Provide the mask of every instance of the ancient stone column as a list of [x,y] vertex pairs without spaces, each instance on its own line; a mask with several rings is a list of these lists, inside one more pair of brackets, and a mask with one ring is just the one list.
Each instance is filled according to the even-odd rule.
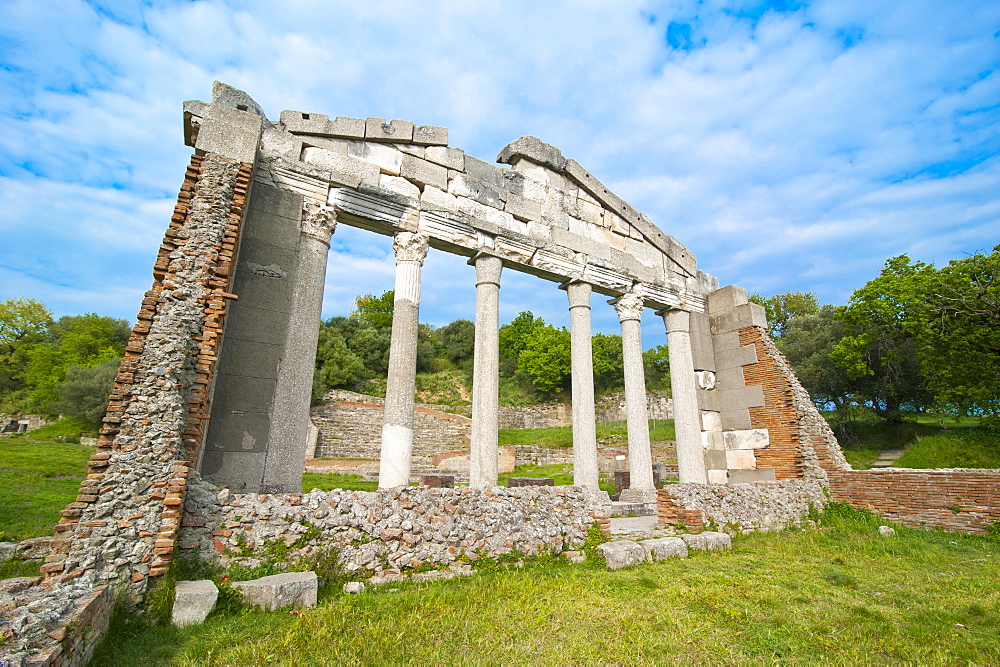
[[663,317],[668,336],[669,359],[679,476],[679,482],[707,483],[707,477],[702,438],[690,333],[690,313],[676,308],[660,312]]
[[630,487],[623,490],[620,497],[622,501],[648,504],[656,502],[656,491],[653,481],[651,453],[648,426],[646,392],[643,365],[640,325],[643,302],[641,296],[634,290],[613,301],[622,326],[622,337],[630,478]]
[[475,488],[485,488],[497,485],[498,473],[498,394],[499,372],[499,295],[502,260],[496,256],[480,255],[473,260],[476,270],[476,305],[470,469],[470,487]]
[[389,488],[409,484],[413,438],[414,406],[421,268],[428,249],[428,235],[407,232],[396,233],[393,247],[396,258],[396,268],[394,307],[380,461],[379,488]]
[[574,484],[597,490],[599,480],[594,399],[593,363],[590,306],[592,287],[588,282],[573,281],[565,285],[569,301],[571,334],[572,409]]
[[261,493],[300,492],[309,425],[309,408],[310,404],[330,238],[336,226],[335,210],[322,203],[305,199],[300,222],[301,233],[296,258],[296,276],[289,318],[292,325],[288,327],[280,372],[277,377],[272,408],[273,421],[260,489]]

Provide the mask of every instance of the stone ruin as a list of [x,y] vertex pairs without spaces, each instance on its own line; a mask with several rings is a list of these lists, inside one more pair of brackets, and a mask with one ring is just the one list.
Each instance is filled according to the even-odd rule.
[[[598,487],[590,316],[594,292],[609,298],[622,325],[630,479],[622,500],[657,508],[660,524],[727,525],[734,531],[775,528],[797,521],[830,492],[903,521],[982,531],[989,520],[1000,520],[1000,471],[892,471],[854,472],[845,461],[834,436],[767,335],[764,312],[737,286],[722,287],[698,266],[692,253],[556,148],[530,136],[508,143],[492,165],[448,145],[448,129],[380,118],[356,119],[286,110],[273,122],[246,93],[216,82],[211,102],[184,103],[184,136],[193,153],[120,369],[88,473],[74,502],[64,509],[42,572],[51,584],[120,585],[134,604],[163,575],[179,552],[226,560],[236,550],[256,558],[277,541],[303,555],[331,544],[342,549],[342,566],[389,577],[418,565],[457,566],[471,554],[570,549],[580,545],[590,525],[608,526],[609,499]],[[300,493],[309,432],[309,404],[329,241],[339,223],[392,236],[397,268],[389,376],[381,428],[379,492]],[[503,269],[527,272],[566,291],[571,322],[574,487],[497,488],[498,305]],[[415,369],[421,267],[429,248],[467,256],[477,276],[469,489],[411,489]],[[668,339],[680,485],[653,487],[639,323],[644,308],[662,317]],[[931,477],[944,489],[923,505],[918,492]],[[951,488],[960,489],[963,514],[954,513]]]

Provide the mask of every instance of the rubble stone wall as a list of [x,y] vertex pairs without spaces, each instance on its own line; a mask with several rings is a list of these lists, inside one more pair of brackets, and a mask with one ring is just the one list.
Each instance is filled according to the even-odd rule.
[[817,480],[786,480],[728,485],[686,483],[669,485],[657,492],[659,525],[684,524],[688,529],[699,530],[710,521],[728,532],[745,532],[778,530],[790,526],[799,525],[812,509],[822,509],[827,501],[823,486]]
[[880,469],[862,471],[828,470],[830,490],[835,500],[875,512],[884,517],[910,526],[984,533],[988,524],[1000,521],[1000,470],[947,469],[929,470]]
[[289,546],[286,558],[307,557],[325,549],[337,548],[341,565],[348,571],[366,570],[375,575],[398,572],[429,565],[444,566],[482,553],[494,559],[515,550],[527,555],[546,551],[557,552],[581,546],[592,523],[607,528],[610,502],[606,493],[592,492],[579,487],[526,487],[483,490],[404,487],[368,492],[338,490],[300,494],[233,494],[203,481],[192,485],[187,496],[180,545],[181,552],[204,560],[255,566],[278,544]]

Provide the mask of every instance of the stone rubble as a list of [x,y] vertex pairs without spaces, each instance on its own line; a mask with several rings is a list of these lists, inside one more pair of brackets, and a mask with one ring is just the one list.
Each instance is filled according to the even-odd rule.
[[[711,522],[728,532],[772,531],[801,524],[812,509],[821,510],[828,502],[823,486],[819,481],[791,479],[779,481],[728,485],[702,484],[671,484],[659,491],[660,525],[675,523],[678,508],[697,515],[704,524]],[[701,527],[685,522],[689,530]]]
[[55,577],[47,583],[40,577],[20,577],[0,581],[0,665],[22,665],[31,657],[55,646],[61,638],[59,628],[76,609],[78,600],[92,592],[92,586],[80,581],[59,582]]

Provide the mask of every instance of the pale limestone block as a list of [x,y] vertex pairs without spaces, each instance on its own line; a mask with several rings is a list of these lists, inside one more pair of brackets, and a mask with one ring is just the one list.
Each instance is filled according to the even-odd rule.
[[616,249],[624,251],[626,247],[625,239],[618,235],[596,224],[590,223],[586,223],[587,237],[593,240]]
[[615,570],[648,562],[649,556],[645,548],[633,541],[622,540],[604,543],[596,548],[604,558],[606,566],[609,570]]
[[366,180],[377,182],[379,169],[376,165],[348,156],[318,148],[303,148],[302,155],[302,161],[329,171],[334,182],[349,187],[356,187]]
[[452,170],[460,171],[464,171],[465,155],[463,150],[459,148],[440,146],[428,146],[425,150],[425,159],[445,167]]
[[703,431],[702,434],[703,444],[705,449],[720,450],[725,449],[725,443],[723,433],[717,430],[711,431]]
[[315,572],[296,572],[273,575],[246,582],[234,582],[233,586],[241,592],[245,603],[267,611],[273,611],[286,607],[315,607],[317,602],[318,579]]
[[601,203],[588,192],[586,190],[580,189],[579,192],[578,197],[583,200],[598,207],[602,207]]
[[343,589],[345,593],[354,594],[358,594],[362,593],[365,589],[364,583],[360,582],[348,582],[344,584]]
[[708,309],[710,314],[718,314],[725,310],[748,303],[747,291],[743,288],[735,285],[731,285],[715,291],[708,295]]
[[485,205],[473,199],[463,196],[457,198],[459,211],[474,218],[508,229],[520,231],[525,227],[522,225],[517,225],[512,215],[493,207]]
[[769,446],[769,431],[765,428],[755,429],[730,431],[724,432],[725,444],[726,450],[738,450],[743,449],[747,450],[760,449]]
[[665,560],[671,558],[679,558],[683,559],[688,557],[688,547],[685,541],[679,537],[666,537],[654,539],[646,540],[639,543],[648,551],[652,561],[656,561]]
[[705,532],[698,534],[684,534],[680,536],[686,543],[689,549],[700,550],[728,550],[732,548],[732,543],[731,538],[728,534],[720,532]]
[[586,223],[579,219],[574,217],[568,217],[568,222],[569,224],[568,231],[573,234],[583,237],[587,237],[587,227]]
[[218,589],[211,580],[199,580],[197,581],[177,581],[175,588],[175,598],[171,618],[172,624],[177,627],[182,627],[202,623],[215,608],[218,597]]
[[732,469],[752,469],[756,468],[756,459],[752,450],[726,450],[726,456],[727,468]]
[[596,203],[582,198],[577,198],[575,205],[577,216],[586,222],[594,224],[599,226],[604,227],[604,211],[602,207]]
[[883,537],[890,537],[895,536],[896,532],[892,527],[886,526],[879,526],[878,530],[878,534]]
[[362,139],[365,135],[366,120],[361,119],[341,117],[337,117],[331,121],[330,120],[327,126],[329,134],[337,137]]
[[323,137],[310,137],[306,139],[298,139],[305,146],[314,146],[332,152],[346,155],[350,146],[353,142],[347,139]]
[[527,224],[528,234],[533,238],[547,241],[551,240],[552,228],[546,224],[532,220],[526,220]]
[[475,200],[481,204],[503,210],[506,194],[482,181],[458,172],[450,172],[447,189],[449,193]]
[[516,218],[526,221],[533,220],[537,220],[541,218],[541,205],[537,202],[512,193],[509,193],[505,205],[505,210],[510,213]]
[[400,175],[405,178],[421,185],[428,185],[445,190],[448,186],[448,170],[444,167],[411,155],[403,155]]
[[424,125],[420,125],[413,128],[412,137],[413,144],[439,146],[447,146],[448,142],[448,129],[443,127]]
[[726,484],[728,480],[728,475],[726,470],[717,470],[711,469],[707,471],[708,481],[709,484]]
[[412,199],[419,200],[421,194],[418,187],[406,179],[401,177],[382,174],[379,179],[379,187],[394,192],[401,194]]
[[404,153],[389,145],[366,142],[353,142],[348,148],[348,155],[376,165],[382,173],[399,176]]
[[702,429],[706,431],[721,431],[721,417],[718,412],[708,411],[701,411],[701,419]]
[[443,191],[435,187],[429,185],[424,187],[421,196],[421,207],[425,210],[438,210],[454,212],[458,212],[457,198],[453,195]]
[[365,128],[365,138],[378,141],[403,142],[410,143],[413,139],[413,131],[414,125],[412,122],[403,120],[393,120],[387,123],[384,118],[367,118]]
[[392,144],[395,148],[403,153],[423,159],[425,159],[426,149],[424,146],[409,144]]

